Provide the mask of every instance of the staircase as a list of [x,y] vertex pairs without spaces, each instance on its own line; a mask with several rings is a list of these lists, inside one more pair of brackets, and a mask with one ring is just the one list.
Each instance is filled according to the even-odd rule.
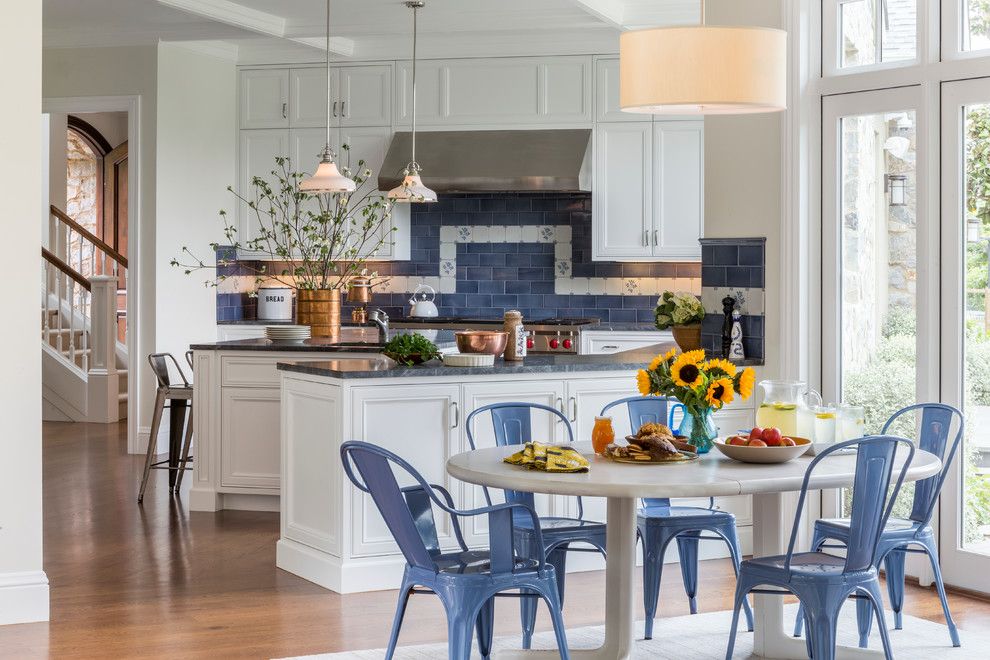
[[53,206],[49,218],[49,245],[53,250],[42,247],[41,319],[44,419],[55,421],[115,422],[127,416],[126,281],[127,258]]

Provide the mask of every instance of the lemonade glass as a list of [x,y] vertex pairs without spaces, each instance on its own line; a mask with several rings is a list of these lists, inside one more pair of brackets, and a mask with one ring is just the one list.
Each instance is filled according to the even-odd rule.
[[798,435],[798,428],[799,410],[807,409],[808,405],[822,405],[821,396],[813,390],[809,390],[806,383],[799,381],[765,380],[757,384],[763,393],[762,401],[756,413],[756,425],[762,428],[773,427],[779,428],[783,436],[793,436]]

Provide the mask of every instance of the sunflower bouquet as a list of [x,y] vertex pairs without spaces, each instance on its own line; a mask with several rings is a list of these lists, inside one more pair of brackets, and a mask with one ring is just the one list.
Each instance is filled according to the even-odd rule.
[[651,395],[673,397],[683,404],[686,412],[685,420],[692,423],[689,441],[701,450],[709,448],[717,432],[711,421],[711,414],[732,402],[736,395],[747,400],[752,394],[755,382],[755,371],[751,368],[739,368],[730,361],[723,359],[706,359],[704,350],[687,351],[679,354],[675,348],[665,354],[656,356],[646,368],[637,372],[638,391],[644,396]]

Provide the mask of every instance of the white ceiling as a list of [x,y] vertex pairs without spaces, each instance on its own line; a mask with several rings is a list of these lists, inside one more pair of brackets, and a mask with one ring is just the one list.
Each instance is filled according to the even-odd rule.
[[[45,47],[56,48],[156,44],[159,40],[195,42],[245,62],[320,61],[325,21],[325,1],[317,0],[44,0]],[[426,0],[426,7],[420,11],[420,52],[423,57],[458,57],[529,54],[615,52],[621,28],[697,22],[699,0]],[[411,12],[401,0],[332,0],[333,49],[338,59],[407,59],[411,46]]]

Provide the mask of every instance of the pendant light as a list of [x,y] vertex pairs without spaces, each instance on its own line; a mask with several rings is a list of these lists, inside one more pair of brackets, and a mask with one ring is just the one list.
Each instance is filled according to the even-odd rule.
[[416,75],[417,53],[417,11],[426,5],[422,0],[410,0],[404,4],[413,11],[413,42],[412,65],[412,105],[411,160],[403,172],[404,178],[401,184],[387,193],[388,198],[396,202],[437,202],[437,194],[423,184],[420,175],[421,168],[416,161]]
[[351,179],[343,175],[334,161],[334,154],[331,148],[331,76],[330,59],[331,55],[330,46],[330,0],[327,0],[326,17],[326,80],[327,84],[326,97],[326,141],[317,170],[313,175],[304,179],[299,185],[299,189],[304,192],[313,194],[328,193],[343,193],[356,191],[356,183]]
[[686,27],[651,28],[623,32],[620,36],[620,107],[625,112],[655,114],[739,114],[773,112],[786,110],[786,31],[771,28],[705,25],[705,5],[701,0],[701,25]]

